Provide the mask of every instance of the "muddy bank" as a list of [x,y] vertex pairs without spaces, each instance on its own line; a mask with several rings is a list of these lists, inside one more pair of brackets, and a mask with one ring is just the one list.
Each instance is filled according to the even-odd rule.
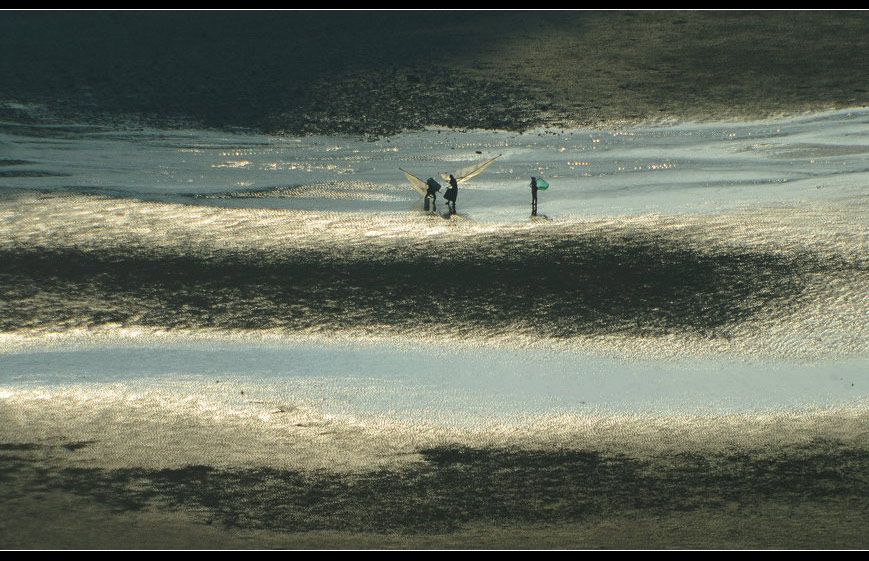
[[[574,429],[529,433],[532,443],[519,433],[401,435],[401,431],[373,433],[333,423],[328,426],[293,426],[269,437],[262,422],[243,432],[202,417],[160,427],[164,421],[142,420],[167,438],[165,446],[95,433],[78,416],[39,438],[36,430],[3,431],[0,451],[0,501],[4,506],[0,545],[10,548],[625,548],[771,548],[832,549],[865,547],[865,487],[861,475],[866,471],[865,416],[857,410],[795,416],[664,419],[622,423],[613,431],[607,420],[584,431]],[[188,428],[192,423],[227,440],[220,458],[210,457]],[[333,454],[359,458],[353,466],[303,467],[308,458]],[[11,405],[5,411],[24,415],[41,425],[52,414]],[[356,451],[351,449],[361,438],[373,444]],[[192,455],[206,463],[177,462]],[[230,447],[249,454],[226,454]]]
[[353,134],[380,136],[427,126],[520,130],[543,126],[594,126],[616,121],[750,117],[866,105],[868,88],[866,46],[869,14],[860,11],[716,12],[694,11],[436,12],[12,12],[0,14],[0,74],[0,118],[21,120],[66,118],[120,124],[191,125],[292,134]]

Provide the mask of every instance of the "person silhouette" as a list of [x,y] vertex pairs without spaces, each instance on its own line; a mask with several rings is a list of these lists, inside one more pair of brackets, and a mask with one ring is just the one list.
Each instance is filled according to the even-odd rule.
[[425,197],[425,202],[424,206],[425,210],[429,210],[429,206],[431,203],[431,211],[436,213],[436,193],[440,190],[441,186],[434,178],[430,178],[425,182],[428,186],[427,191]]
[[532,216],[537,216],[537,194],[538,190],[537,181],[536,177],[531,177],[531,182],[530,186],[532,195]]
[[451,215],[456,213],[455,203],[456,205],[457,194],[458,188],[457,181],[451,173],[449,176],[449,181],[450,187],[445,191],[444,197],[447,201],[447,204]]

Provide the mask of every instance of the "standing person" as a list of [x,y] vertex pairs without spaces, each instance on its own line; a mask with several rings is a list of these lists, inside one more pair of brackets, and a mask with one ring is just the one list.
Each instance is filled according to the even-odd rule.
[[449,182],[450,186],[445,193],[444,197],[447,201],[448,206],[451,215],[456,213],[455,202],[456,204],[457,194],[458,188],[457,181],[451,173],[449,176]]
[[532,195],[532,216],[537,216],[537,194],[538,190],[537,181],[536,177],[531,177],[531,182],[530,186]]
[[431,208],[432,212],[436,212],[436,193],[440,190],[441,186],[434,178],[429,178],[426,183],[428,186],[427,191],[425,197],[425,210],[429,210],[429,199],[431,199]]

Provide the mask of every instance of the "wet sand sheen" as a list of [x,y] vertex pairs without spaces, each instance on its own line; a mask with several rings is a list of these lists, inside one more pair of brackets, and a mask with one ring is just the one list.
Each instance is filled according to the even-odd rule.
[[[371,417],[350,420],[302,403],[262,401],[240,387],[227,388],[245,407],[208,402],[206,388],[172,393],[144,393],[127,386],[5,390],[0,401],[0,438],[7,519],[0,542],[19,547],[239,547],[582,547],[863,548],[866,408],[727,416],[545,416],[517,425],[495,423],[480,430],[463,430]],[[259,242],[272,237],[269,229],[233,248],[191,226],[162,243],[163,228],[180,208],[210,220],[230,211],[145,203],[156,228],[133,245],[128,232],[99,218],[111,199],[75,195],[25,200],[49,219],[54,204],[76,208],[81,220],[63,223],[69,235],[13,213],[36,230],[10,230],[4,251],[5,301],[11,305],[3,315],[8,336],[32,331],[37,337],[81,329],[124,337],[117,327],[192,330],[251,331],[249,322],[280,318],[287,333],[305,330],[283,311],[297,300],[282,293],[289,278],[330,280],[306,289],[305,302],[333,301],[315,316],[328,333],[391,319],[402,338],[429,324],[433,333],[463,324],[473,337],[498,318],[464,312],[420,315],[430,294],[410,292],[410,303],[385,316],[381,304],[366,307],[365,294],[384,299],[397,274],[408,287],[421,283],[438,268],[405,236],[395,232],[341,248],[348,234],[371,230],[369,222],[298,226],[291,235],[302,241],[318,230],[321,245]],[[853,234],[848,219],[825,234],[812,213],[802,218],[787,215],[817,238],[804,246],[806,232],[785,230],[757,241],[758,222],[745,239],[709,245],[711,227],[740,231],[733,216],[628,221],[596,227],[544,224],[534,232],[547,238],[542,250],[516,241],[506,225],[452,233],[470,248],[451,273],[474,293],[466,305],[499,302],[517,290],[522,297],[501,329],[523,324],[526,303],[537,293],[518,272],[533,263],[559,264],[543,286],[562,309],[551,318],[574,330],[549,333],[569,342],[615,335],[629,348],[673,344],[667,336],[681,332],[704,340],[701,348],[721,339],[736,346],[768,321],[790,338],[804,328],[781,319],[806,308],[815,322],[854,313],[865,293],[861,284],[848,284],[856,301],[842,300],[842,285],[825,294],[817,284],[865,277]],[[622,325],[675,299],[670,322]],[[215,316],[213,298],[248,309]],[[836,336],[833,355],[860,350]],[[220,296],[249,283],[250,299]],[[402,229],[387,216],[379,224],[385,234]],[[782,217],[766,214],[770,231],[779,231]],[[609,303],[625,293],[633,296],[614,309]],[[687,304],[697,295],[706,304],[694,311]],[[593,306],[571,311],[566,305],[577,300]],[[341,307],[337,294],[348,295],[353,306]],[[44,533],[40,530],[45,511],[53,513]],[[781,334],[762,332],[775,346]],[[89,220],[103,235],[94,238]]]
[[[31,547],[36,532],[40,547],[513,547],[652,547],[865,548],[862,475],[867,468],[865,409],[763,415],[638,417],[550,417],[519,427],[460,430],[390,421],[361,423],[318,417],[305,410],[270,411],[258,416],[225,410],[192,410],[189,402],[169,407],[161,396],[97,395],[58,391],[50,399],[42,392],[3,398],[15,404],[0,409],[6,523],[1,538],[9,546]],[[54,510],[65,504],[76,504],[73,517],[55,513],[48,528],[33,520],[39,509]],[[126,524],[140,526],[144,532],[103,532]]]
[[[333,417],[304,403],[258,403],[240,407],[211,404],[199,396],[142,394],[126,388],[80,388],[3,390],[0,399],[0,546],[7,548],[681,548],[866,548],[867,415],[864,407],[740,416],[544,417],[519,427],[504,424],[476,430]],[[772,115],[866,104],[865,12],[632,12],[467,14],[467,20],[439,13],[362,14],[397,31],[391,35],[342,15],[349,33],[336,33],[333,15],[215,14],[40,14],[6,13],[0,20],[0,49],[17,55],[0,59],[0,118],[38,123],[66,117],[106,123],[190,124],[294,134],[339,133],[376,137],[428,125],[526,130],[530,127]],[[447,294],[469,303],[508,302],[513,291],[533,300],[535,292],[518,280],[493,289],[487,277],[514,272],[508,264],[490,271],[492,249],[509,248],[517,266],[559,260],[559,275],[550,276],[547,295],[563,305],[571,295],[593,303],[562,322],[550,315],[546,330],[567,338],[616,336],[632,350],[688,335],[711,345],[761,331],[768,351],[792,358],[807,350],[806,333],[835,334],[828,353],[865,355],[865,255],[854,250],[864,241],[853,221],[816,238],[829,216],[821,209],[799,230],[788,220],[710,218],[738,243],[720,246],[631,224],[566,236],[552,232],[553,247],[539,254],[488,232],[460,271],[482,299]],[[85,332],[126,323],[128,327],[243,330],[276,321],[290,328],[362,329],[383,311],[361,291],[385,279],[347,252],[323,260],[298,237],[300,252],[287,256],[273,250],[286,240],[263,235],[234,253],[194,237],[183,227],[119,233],[103,222],[99,203],[65,231],[15,214],[33,230],[4,230],[3,265],[4,331],[43,342],[72,325]],[[245,259],[260,275],[282,277],[304,268],[337,280],[341,295],[351,292],[355,317],[338,304],[318,307],[316,326],[293,323],[296,298],[339,301],[325,288],[284,295],[276,282],[250,282],[246,299],[232,293],[243,279],[233,260]],[[456,325],[473,336],[491,316],[485,307],[463,313],[444,306],[428,317],[419,312],[420,290],[385,317],[399,334],[427,321],[436,329]],[[375,252],[386,270],[416,283],[437,268],[409,246],[393,243],[390,233]],[[512,303],[493,331],[534,330],[521,303]],[[25,162],[5,159],[0,174],[13,180],[51,175],[51,171],[13,169]],[[685,293],[669,292],[678,271],[688,271]],[[83,286],[89,294],[71,314],[68,297]],[[780,229],[788,235],[770,242],[744,243]],[[650,280],[632,275],[639,263],[656,273]],[[225,225],[217,211],[202,211],[203,220]],[[34,308],[34,283],[50,287]],[[270,47],[268,56],[251,56],[253,44]],[[188,296],[180,304],[168,294],[180,287]],[[791,317],[792,307],[808,303],[810,312]],[[130,296],[144,285],[151,286],[148,299]],[[670,232],[682,226],[658,221],[654,226]],[[632,297],[609,310],[622,290]],[[226,313],[208,315],[216,299]],[[251,320],[251,309],[271,311]],[[252,44],[247,30],[260,28]],[[725,281],[738,272],[742,284]]]

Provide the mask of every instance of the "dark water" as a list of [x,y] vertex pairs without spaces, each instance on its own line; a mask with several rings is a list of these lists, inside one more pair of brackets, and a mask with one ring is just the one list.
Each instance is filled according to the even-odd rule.
[[[113,123],[140,122],[171,126],[182,123],[270,132],[383,135],[430,126],[523,130],[562,120],[589,124],[627,119],[714,118],[723,115],[762,115],[836,107],[857,107],[867,103],[866,13],[859,11],[716,12],[546,11],[354,11],[4,11],[0,16],[0,116],[40,118],[48,115]],[[38,105],[38,111],[23,111],[4,102]]]

